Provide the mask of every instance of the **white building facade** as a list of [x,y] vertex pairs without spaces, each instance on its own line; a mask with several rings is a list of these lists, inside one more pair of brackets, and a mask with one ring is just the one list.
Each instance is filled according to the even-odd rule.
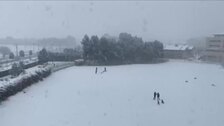
[[218,62],[223,62],[224,60],[224,34],[216,34],[212,37],[208,37],[206,40],[206,50],[204,56],[205,56],[205,60],[209,61]]

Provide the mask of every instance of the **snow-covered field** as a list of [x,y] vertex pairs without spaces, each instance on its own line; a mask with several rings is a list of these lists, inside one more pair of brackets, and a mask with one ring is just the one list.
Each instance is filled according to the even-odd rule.
[[[108,72],[101,74],[94,74],[96,67],[73,67],[54,73],[48,78],[38,84],[26,89],[26,93],[20,93],[15,96],[11,97],[0,105],[0,126],[187,126],[191,125],[196,126],[224,126],[224,70],[221,66],[209,64],[203,64],[180,61],[172,61],[161,64],[139,65],[133,65],[113,66],[107,67]],[[153,91],[160,92],[161,98],[165,100],[165,104],[157,105],[153,98]],[[103,71],[103,67],[98,67],[98,71]],[[187,79],[188,83],[185,82]]]

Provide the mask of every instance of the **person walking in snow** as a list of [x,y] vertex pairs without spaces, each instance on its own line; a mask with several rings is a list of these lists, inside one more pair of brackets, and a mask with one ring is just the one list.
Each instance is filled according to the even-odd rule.
[[97,73],[97,68],[96,66],[95,73],[96,75]]
[[157,99],[157,104],[160,105],[160,101],[161,100]]
[[104,67],[104,69],[101,73],[101,74],[105,72],[106,72],[106,67]]
[[162,98],[161,103],[164,104],[164,100]]
[[155,91],[154,94],[153,100],[155,100],[157,95],[157,93]]
[[158,91],[157,96],[157,100],[160,100],[160,95]]
[[106,72],[107,71],[105,66],[104,68],[104,72]]

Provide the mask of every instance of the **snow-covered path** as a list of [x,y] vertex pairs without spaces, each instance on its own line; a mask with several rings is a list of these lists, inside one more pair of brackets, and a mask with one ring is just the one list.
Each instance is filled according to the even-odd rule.
[[[135,65],[113,66],[107,67],[108,72],[95,75],[95,67],[73,67],[54,73],[48,78],[38,84],[26,89],[26,93],[20,93],[15,96],[11,97],[0,105],[0,126],[187,126],[191,125],[196,126],[224,126],[224,69],[217,65],[202,64],[179,61],[172,61],[162,64],[140,65]],[[165,104],[158,105],[152,100],[154,91],[160,92],[161,98],[165,100]],[[103,67],[98,67],[99,71],[103,71]],[[185,80],[189,81],[187,84]],[[217,86],[210,86],[214,84]]]

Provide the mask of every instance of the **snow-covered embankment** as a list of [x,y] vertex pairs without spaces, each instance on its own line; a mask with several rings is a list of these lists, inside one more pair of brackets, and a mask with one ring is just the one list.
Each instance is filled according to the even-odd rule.
[[73,66],[75,64],[72,62],[50,62],[45,65],[41,65],[28,69],[27,69],[25,73],[20,75],[17,77],[13,78],[9,78],[5,80],[2,80],[2,82],[0,82],[0,102],[1,102],[5,100],[9,97],[21,91],[27,87],[32,85],[42,80],[47,77],[52,73],[50,72],[55,72],[60,70],[63,69]]

